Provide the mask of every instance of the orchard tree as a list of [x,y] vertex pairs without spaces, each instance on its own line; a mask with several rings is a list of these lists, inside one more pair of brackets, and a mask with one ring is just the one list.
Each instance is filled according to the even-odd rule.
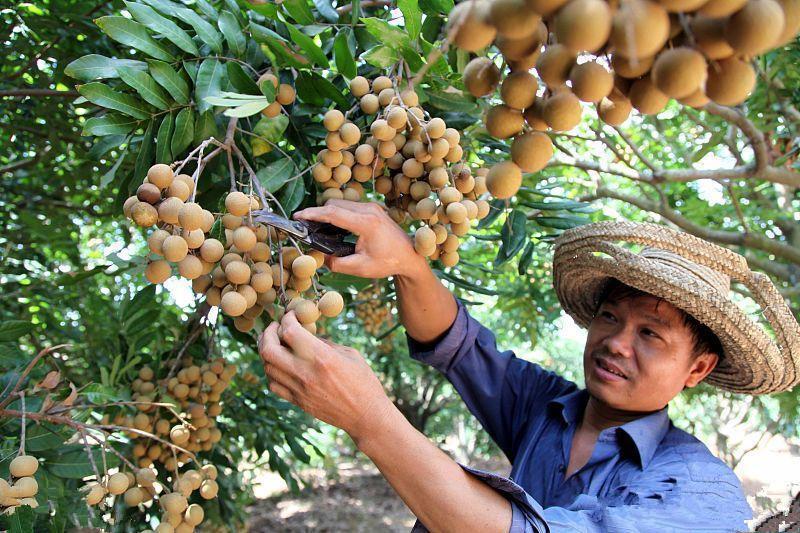
[[[10,529],[29,530],[47,522],[53,530],[105,524],[121,530],[190,530],[200,523],[240,527],[249,495],[243,465],[268,465],[297,489],[292,470],[322,454],[315,425],[303,413],[265,391],[254,339],[266,323],[293,309],[309,331],[358,348],[367,354],[396,404],[415,426],[438,437],[452,433],[467,415],[444,378],[401,355],[405,350],[390,283],[331,274],[319,252],[261,222],[268,213],[284,215],[332,200],[377,201],[412,235],[417,252],[429,258],[438,275],[507,343],[530,347],[552,336],[559,309],[551,284],[550,245],[562,230],[611,217],[660,221],[736,250],[775,280],[789,300],[797,294],[800,241],[795,153],[797,8],[790,0],[750,0],[745,3],[689,2],[680,9],[651,2],[470,0],[454,6],[451,0],[268,2],[140,0],[118,3],[40,2],[1,12],[8,29],[0,90],[4,128],[0,172],[9,185],[1,193],[4,304],[0,329],[2,457],[0,493]],[[726,420],[716,444],[731,464],[740,460],[748,448],[727,438],[739,428],[797,437],[797,393],[762,399],[717,393],[701,387],[684,396],[678,410],[681,422],[708,436],[720,418]],[[569,373],[579,359],[550,351],[553,365]]]

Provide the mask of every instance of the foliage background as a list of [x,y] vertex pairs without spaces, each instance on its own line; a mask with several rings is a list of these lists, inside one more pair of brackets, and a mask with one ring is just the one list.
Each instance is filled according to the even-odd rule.
[[[242,117],[237,137],[263,180],[289,210],[314,203],[311,177],[292,178],[307,167],[325,134],[319,119],[327,108],[352,106],[344,85],[356,72],[370,77],[397,67],[404,76],[422,69],[430,52],[443,43],[442,27],[452,0],[401,0],[397,3],[287,0],[281,4],[196,1],[183,6],[164,0],[143,2],[193,36],[209,24],[185,51],[163,37],[156,41],[163,54],[190,89],[188,94],[136,87],[119,78],[118,66],[133,79],[155,58],[109,38],[92,20],[119,15],[123,2],[54,0],[14,4],[1,10],[3,57],[0,67],[0,228],[0,347],[1,391],[40,349],[69,343],[30,376],[33,384],[57,366],[64,379],[79,386],[81,402],[124,399],[136,364],[158,364],[184,347],[199,358],[222,355],[245,371],[261,375],[251,336],[240,334],[219,317],[212,328],[198,323],[199,304],[189,299],[186,284],[174,279],[155,291],[144,287],[143,236],[123,221],[121,205],[152,161],[173,161],[202,139],[226,132],[225,107],[211,107],[202,97],[226,89],[262,98],[252,80],[272,67],[299,92],[289,115],[270,121]],[[800,181],[795,164],[800,48],[796,43],[761,57],[759,85],[753,97],[733,116],[723,109],[689,110],[673,104],[657,117],[633,117],[621,130],[602,125],[588,107],[578,130],[553,136],[559,151],[548,169],[525,178],[525,187],[510,205],[495,202],[492,216],[468,239],[460,265],[440,274],[478,318],[497,333],[498,342],[580,382],[580,343],[561,338],[560,310],[550,284],[550,244],[559,231],[583,222],[609,219],[652,220],[674,225],[744,253],[753,267],[767,272],[776,280],[796,313],[800,313]],[[242,470],[264,467],[280,472],[295,489],[293,474],[305,464],[334,464],[338,456],[353,452],[339,433],[321,429],[301,413],[252,384],[237,380],[225,398],[224,438],[210,459],[225,467],[222,504],[208,514],[235,529],[246,518],[244,510],[250,496]],[[402,332],[390,318],[378,338],[365,332],[355,313],[364,281],[331,276],[326,281],[350,295],[347,313],[326,327],[332,339],[361,349],[381,375],[391,396],[415,424],[438,443],[459,433],[455,455],[466,458],[497,452],[440,376],[408,359]],[[677,399],[671,411],[676,423],[712,443],[732,466],[753,446],[741,443],[741,434],[781,435],[795,442],[800,438],[798,391],[765,398],[741,397],[700,386]],[[465,150],[474,165],[501,159],[508,146],[487,136],[478,118],[488,103],[464,96],[459,73],[470,57],[452,49],[432,62],[418,90],[428,111],[464,131]],[[50,521],[54,531],[89,519],[75,502],[79,478],[91,472],[78,449],[74,470],[59,470],[56,462],[71,434],[37,429],[29,423],[28,437],[43,431],[41,483],[57,517]],[[204,176],[199,199],[214,206],[229,185],[223,168],[211,166]],[[1,419],[0,476],[17,446],[19,420]],[[88,53],[108,57],[94,65],[111,69],[110,77],[98,80],[67,65]],[[103,109],[120,105],[96,84],[103,83],[141,113],[136,122]],[[134,527],[134,518],[117,509],[122,529]],[[391,284],[385,284],[386,304],[392,299]],[[126,450],[123,437],[113,446]]]

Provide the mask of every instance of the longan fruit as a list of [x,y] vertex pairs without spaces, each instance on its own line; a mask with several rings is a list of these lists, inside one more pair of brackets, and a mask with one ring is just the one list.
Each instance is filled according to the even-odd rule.
[[131,211],[133,206],[141,200],[135,195],[127,198],[123,205],[123,212],[126,217],[129,218],[131,217]]
[[626,78],[635,79],[640,77],[649,72],[655,60],[655,57],[633,58],[627,58],[616,53],[612,55],[611,66],[615,74],[621,77]]
[[203,222],[203,210],[201,206],[195,203],[186,203],[181,206],[178,213],[179,225],[186,230],[191,231],[199,229]]
[[227,230],[234,230],[239,227],[243,224],[243,217],[227,213],[222,216],[222,223],[223,227]]
[[608,3],[604,0],[570,0],[556,15],[554,21],[554,33],[558,42],[576,52],[595,52],[604,46],[611,32],[612,11]]
[[276,101],[283,105],[283,106],[290,105],[295,101],[296,93],[294,89],[291,85],[281,83],[279,86],[276,95]]
[[160,189],[164,189],[170,186],[174,178],[174,174],[171,168],[165,164],[155,164],[148,169],[147,176],[147,181]]
[[250,199],[245,194],[240,191],[233,191],[228,194],[225,199],[225,205],[228,212],[233,215],[241,217],[248,214],[250,210]]
[[649,76],[635,81],[631,86],[628,96],[632,105],[642,114],[655,114],[663,110],[669,101],[669,97],[660,91],[652,82]]
[[205,240],[205,235],[201,229],[197,229],[189,231],[184,229],[181,233],[182,238],[187,242],[188,248],[192,250],[197,249],[202,245]]
[[538,88],[538,83],[535,77],[531,73],[522,71],[509,74],[503,81],[500,88],[500,94],[503,101],[507,106],[519,110],[523,110],[531,105],[536,98],[536,92]]
[[104,487],[100,484],[95,482],[88,485],[89,489],[85,498],[88,505],[95,505],[101,502],[106,495],[106,491]]
[[174,177],[175,181],[180,181],[184,183],[187,187],[191,195],[194,190],[196,186],[194,179],[190,176],[186,174],[180,174]]
[[179,213],[181,208],[184,204],[179,198],[173,197],[168,197],[158,205],[158,218],[169,224],[175,225],[179,225]]
[[622,124],[628,117],[632,109],[632,104],[624,95],[612,93],[607,97],[602,99],[598,105],[598,115],[601,120],[606,123],[615,126]]
[[109,477],[106,483],[106,489],[110,494],[115,495],[119,495],[124,493],[128,489],[129,485],[129,479],[125,474],[121,472],[117,472]]
[[170,235],[162,242],[162,252],[166,260],[170,262],[176,263],[185,258],[188,252],[188,244],[180,235]]
[[320,298],[317,304],[318,309],[323,316],[331,318],[337,316],[342,312],[344,305],[343,297],[338,292],[330,290],[325,292]]
[[677,47],[662,52],[654,62],[651,72],[652,82],[662,93],[672,98],[683,98],[692,94],[704,86],[707,75],[707,62],[701,53],[689,47]]
[[753,56],[761,54],[767,51],[777,42],[785,25],[785,16],[780,4],[774,0],[748,0],[744,7],[729,18],[725,26],[725,38],[731,46],[738,54],[746,56]]
[[360,98],[360,107],[362,111],[366,114],[374,114],[378,111],[379,107],[379,101],[377,96],[373,94],[366,94]]
[[451,203],[455,202],[459,202],[463,197],[462,193],[456,188],[451,186],[443,188],[438,194],[439,198],[445,206]]
[[543,118],[550,128],[556,131],[567,131],[577,126],[580,121],[582,110],[579,99],[570,91],[564,90],[550,96],[545,102],[543,112]]
[[379,103],[383,108],[387,106],[394,101],[396,104],[396,93],[392,87],[381,90],[378,95]]
[[314,322],[320,317],[320,312],[316,304],[312,301],[303,299],[293,308],[299,322],[303,324],[306,324]]
[[520,168],[516,163],[509,161],[502,161],[492,166],[489,171],[486,178],[486,184],[489,191],[495,198],[502,199],[506,199],[511,197],[516,194],[520,187],[522,182],[522,172]]
[[249,252],[255,247],[257,240],[255,233],[250,227],[242,226],[233,231],[233,242],[237,250],[243,252]]
[[725,38],[725,28],[727,19],[723,18],[715,18],[699,15],[694,15],[690,21],[690,28],[695,41],[696,48],[704,54],[708,59],[713,60],[723,59],[734,55],[734,50]]
[[440,253],[439,260],[444,266],[449,267],[455,266],[459,261],[460,258],[458,253],[454,251],[452,252],[445,252]]
[[614,83],[613,74],[598,62],[589,61],[573,67],[570,73],[570,80],[572,84],[572,92],[581,100],[587,102],[598,102],[604,97],[608,96],[613,88]]
[[553,155],[554,151],[553,145],[549,136],[540,132],[532,131],[516,137],[512,143],[510,152],[512,160],[525,172],[536,172],[544,168]]
[[38,469],[39,465],[38,461],[35,457],[28,455],[19,455],[13,459],[9,465],[9,471],[14,478],[19,478],[33,476]]
[[177,492],[173,492],[160,496],[159,501],[162,507],[167,513],[174,514],[182,514],[187,509],[188,505],[186,497]]
[[432,139],[437,139],[443,136],[445,131],[447,127],[445,121],[438,117],[433,117],[425,126],[425,131],[428,136]]
[[576,56],[570,49],[561,44],[550,44],[540,55],[536,63],[536,69],[538,74],[548,87],[554,88],[563,85],[567,80],[570,72],[576,61]]
[[183,202],[185,202],[189,197],[191,193],[189,187],[182,181],[176,181],[171,184],[167,190],[167,196],[177,198]]
[[337,132],[329,132],[326,136],[326,143],[327,149],[335,151],[340,151],[346,149],[348,145],[341,137],[337,130]]
[[669,37],[670,27],[669,15],[662,5],[649,0],[629,0],[620,4],[613,17],[610,43],[616,54],[630,58],[645,58],[654,56],[664,45]]
[[202,275],[203,266],[200,259],[193,255],[187,255],[185,258],[178,262],[178,270],[180,275],[185,278],[192,280]]
[[145,269],[145,276],[148,281],[155,284],[160,284],[167,280],[171,275],[171,266],[167,261],[161,260],[149,262]]
[[456,5],[449,13],[446,31],[458,48],[471,52],[477,51],[491,44],[497,34],[497,30],[489,21],[489,2],[485,0],[476,0],[469,2],[462,2]]
[[373,80],[372,85],[372,89],[373,93],[378,94],[385,89],[392,88],[393,84],[390,78],[386,76],[379,76]]
[[244,296],[235,291],[231,291],[222,296],[220,306],[224,313],[232,317],[241,316],[247,308],[247,301]]
[[747,0],[710,0],[704,3],[702,7],[698,10],[698,14],[708,17],[717,18],[728,17],[741,9],[746,4]]
[[[200,505],[196,504],[190,504],[184,513],[183,518],[184,522],[190,526],[197,526],[203,521],[204,517],[204,513],[203,509]],[[199,484],[197,488],[199,488]]]
[[266,108],[262,109],[261,114],[268,118],[273,118],[279,115],[282,109],[281,103],[275,101],[270,103]]
[[755,85],[756,75],[752,66],[747,62],[734,57],[719,60],[715,66],[709,66],[705,92],[708,97],[718,104],[732,106],[743,102],[749,95]]
[[133,507],[138,505],[144,501],[144,492],[138,487],[130,487],[124,494],[124,501],[126,505]]
[[131,209],[131,218],[139,227],[150,227],[156,224],[158,221],[159,216],[156,208],[146,202],[138,201]]
[[323,120],[323,124],[326,129],[330,132],[337,132],[344,123],[345,119],[344,114],[340,111],[336,109],[332,109],[325,113]]
[[250,280],[251,270],[249,266],[244,261],[232,261],[226,265],[224,269],[226,278],[230,283],[238,285],[241,284],[246,284]]
[[382,119],[377,119],[370,125],[370,131],[375,138],[380,141],[388,141],[393,140],[396,134],[396,130],[390,126],[386,120]]
[[158,187],[150,183],[144,183],[137,188],[136,197],[140,201],[149,203],[150,205],[155,204],[161,200],[161,192]]
[[773,47],[778,47],[783,46],[791,42],[795,37],[800,29],[800,3],[796,0],[777,0],[783,10],[785,25]]
[[257,301],[257,294],[255,290],[249,285],[239,285],[236,291],[245,298],[246,307],[249,308],[255,305]]
[[257,83],[258,87],[262,87],[264,83],[269,82],[273,85],[273,88],[277,90],[279,86],[279,80],[272,72],[268,72],[263,74],[258,78]]
[[361,137],[361,132],[357,125],[351,122],[347,122],[342,125],[339,130],[339,134],[342,140],[349,146],[355,145],[360,141]]
[[489,14],[488,19],[494,26],[499,34],[506,37],[517,39],[525,37],[536,31],[541,18],[538,13],[528,8],[526,4],[525,0],[492,0],[489,6]]
[[491,205],[485,200],[478,200],[476,203],[478,209],[478,213],[477,217],[479,220],[485,218],[489,213],[491,209]]
[[216,263],[224,256],[224,245],[216,239],[210,238],[204,241],[199,250],[201,258],[205,261],[211,263]]
[[505,105],[497,105],[490,108],[485,117],[485,127],[491,136],[501,139],[505,139],[513,136],[522,131],[524,124],[524,119],[520,111],[509,107]]
[[405,127],[408,119],[406,111],[400,107],[394,107],[387,113],[386,120],[388,125],[395,129],[395,130],[399,130]]
[[359,98],[367,94],[370,90],[369,81],[365,78],[361,76],[357,76],[350,81],[349,86],[351,93],[354,97]]
[[301,255],[291,262],[291,268],[293,275],[302,278],[311,278],[317,270],[317,263],[313,256],[307,255]]

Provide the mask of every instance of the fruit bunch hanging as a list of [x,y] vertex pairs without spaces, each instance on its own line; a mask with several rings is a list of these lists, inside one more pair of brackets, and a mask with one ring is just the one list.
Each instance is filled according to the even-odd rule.
[[[658,114],[672,98],[687,106],[701,107],[711,101],[723,105],[736,105],[746,100],[756,81],[753,58],[792,40],[800,29],[800,2],[794,0],[624,0],[466,0],[450,12],[447,37],[460,49],[479,54],[463,70],[464,87],[475,97],[493,96],[498,86],[501,103],[491,106],[483,119],[488,133],[500,139],[514,138],[511,149],[512,164],[502,163],[503,168],[489,172],[515,173],[519,170],[532,172],[542,169],[553,154],[552,144],[543,131],[568,131],[581,123],[582,102],[594,104],[600,119],[614,127],[624,122],[634,108],[642,114]],[[493,44],[502,55],[503,64],[482,54]]]
[[355,299],[355,314],[367,333],[374,336],[381,334],[386,329],[391,319],[392,313],[391,303],[386,296],[383,284],[376,282],[357,292]]
[[349,87],[367,124],[366,138],[362,141],[362,132],[341,110],[333,109],[325,114],[323,123],[327,131],[326,148],[319,152],[318,161],[312,171],[314,178],[324,188],[318,200],[320,204],[334,197],[357,201],[364,195],[364,183],[371,183],[374,192],[383,196],[390,216],[400,224],[410,223],[416,226],[414,239],[416,252],[433,260],[439,259],[445,266],[452,266],[458,263],[459,238],[469,231],[471,222],[486,217],[491,209],[485,197],[487,190],[502,198],[505,191],[514,187],[503,177],[490,184],[484,174],[473,176],[469,167],[464,163],[459,131],[448,127],[443,119],[431,116],[419,104],[418,94],[411,88],[399,89],[396,82],[386,76],[380,76],[371,81],[360,75],[351,80]]
[[[204,294],[209,305],[217,306],[227,315],[233,317],[235,327],[244,333],[254,327],[256,319],[266,311],[272,317],[278,312],[294,310],[303,326],[311,332],[316,332],[316,322],[321,316],[332,317],[340,313],[344,304],[342,297],[334,291],[321,292],[315,281],[316,271],[323,265],[323,255],[315,251],[305,252],[271,228],[254,222],[252,212],[265,204],[250,186],[250,191],[233,190],[225,198],[225,213],[212,213],[194,201],[198,175],[204,164],[198,156],[198,166],[193,176],[173,172],[172,166],[158,163],[150,168],[136,195],[127,199],[123,208],[125,214],[141,227],[154,229],[147,238],[148,248],[156,258],[149,260],[144,274],[151,283],[162,283],[169,279],[175,265],[180,276],[190,280],[195,293]],[[172,164],[180,170],[197,150],[183,162]],[[210,236],[213,226],[218,229],[219,239]]]
[[0,512],[7,514],[13,514],[18,506],[39,507],[36,498],[39,490],[38,481],[33,477],[39,466],[37,458],[20,452],[9,464],[9,471],[13,479],[10,484],[4,479],[0,477]]

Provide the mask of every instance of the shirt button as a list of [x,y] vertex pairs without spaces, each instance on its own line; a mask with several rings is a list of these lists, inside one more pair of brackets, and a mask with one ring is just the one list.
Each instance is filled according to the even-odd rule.
[[564,466],[563,464],[559,466],[559,470],[560,472],[564,472],[566,469],[565,464]]

